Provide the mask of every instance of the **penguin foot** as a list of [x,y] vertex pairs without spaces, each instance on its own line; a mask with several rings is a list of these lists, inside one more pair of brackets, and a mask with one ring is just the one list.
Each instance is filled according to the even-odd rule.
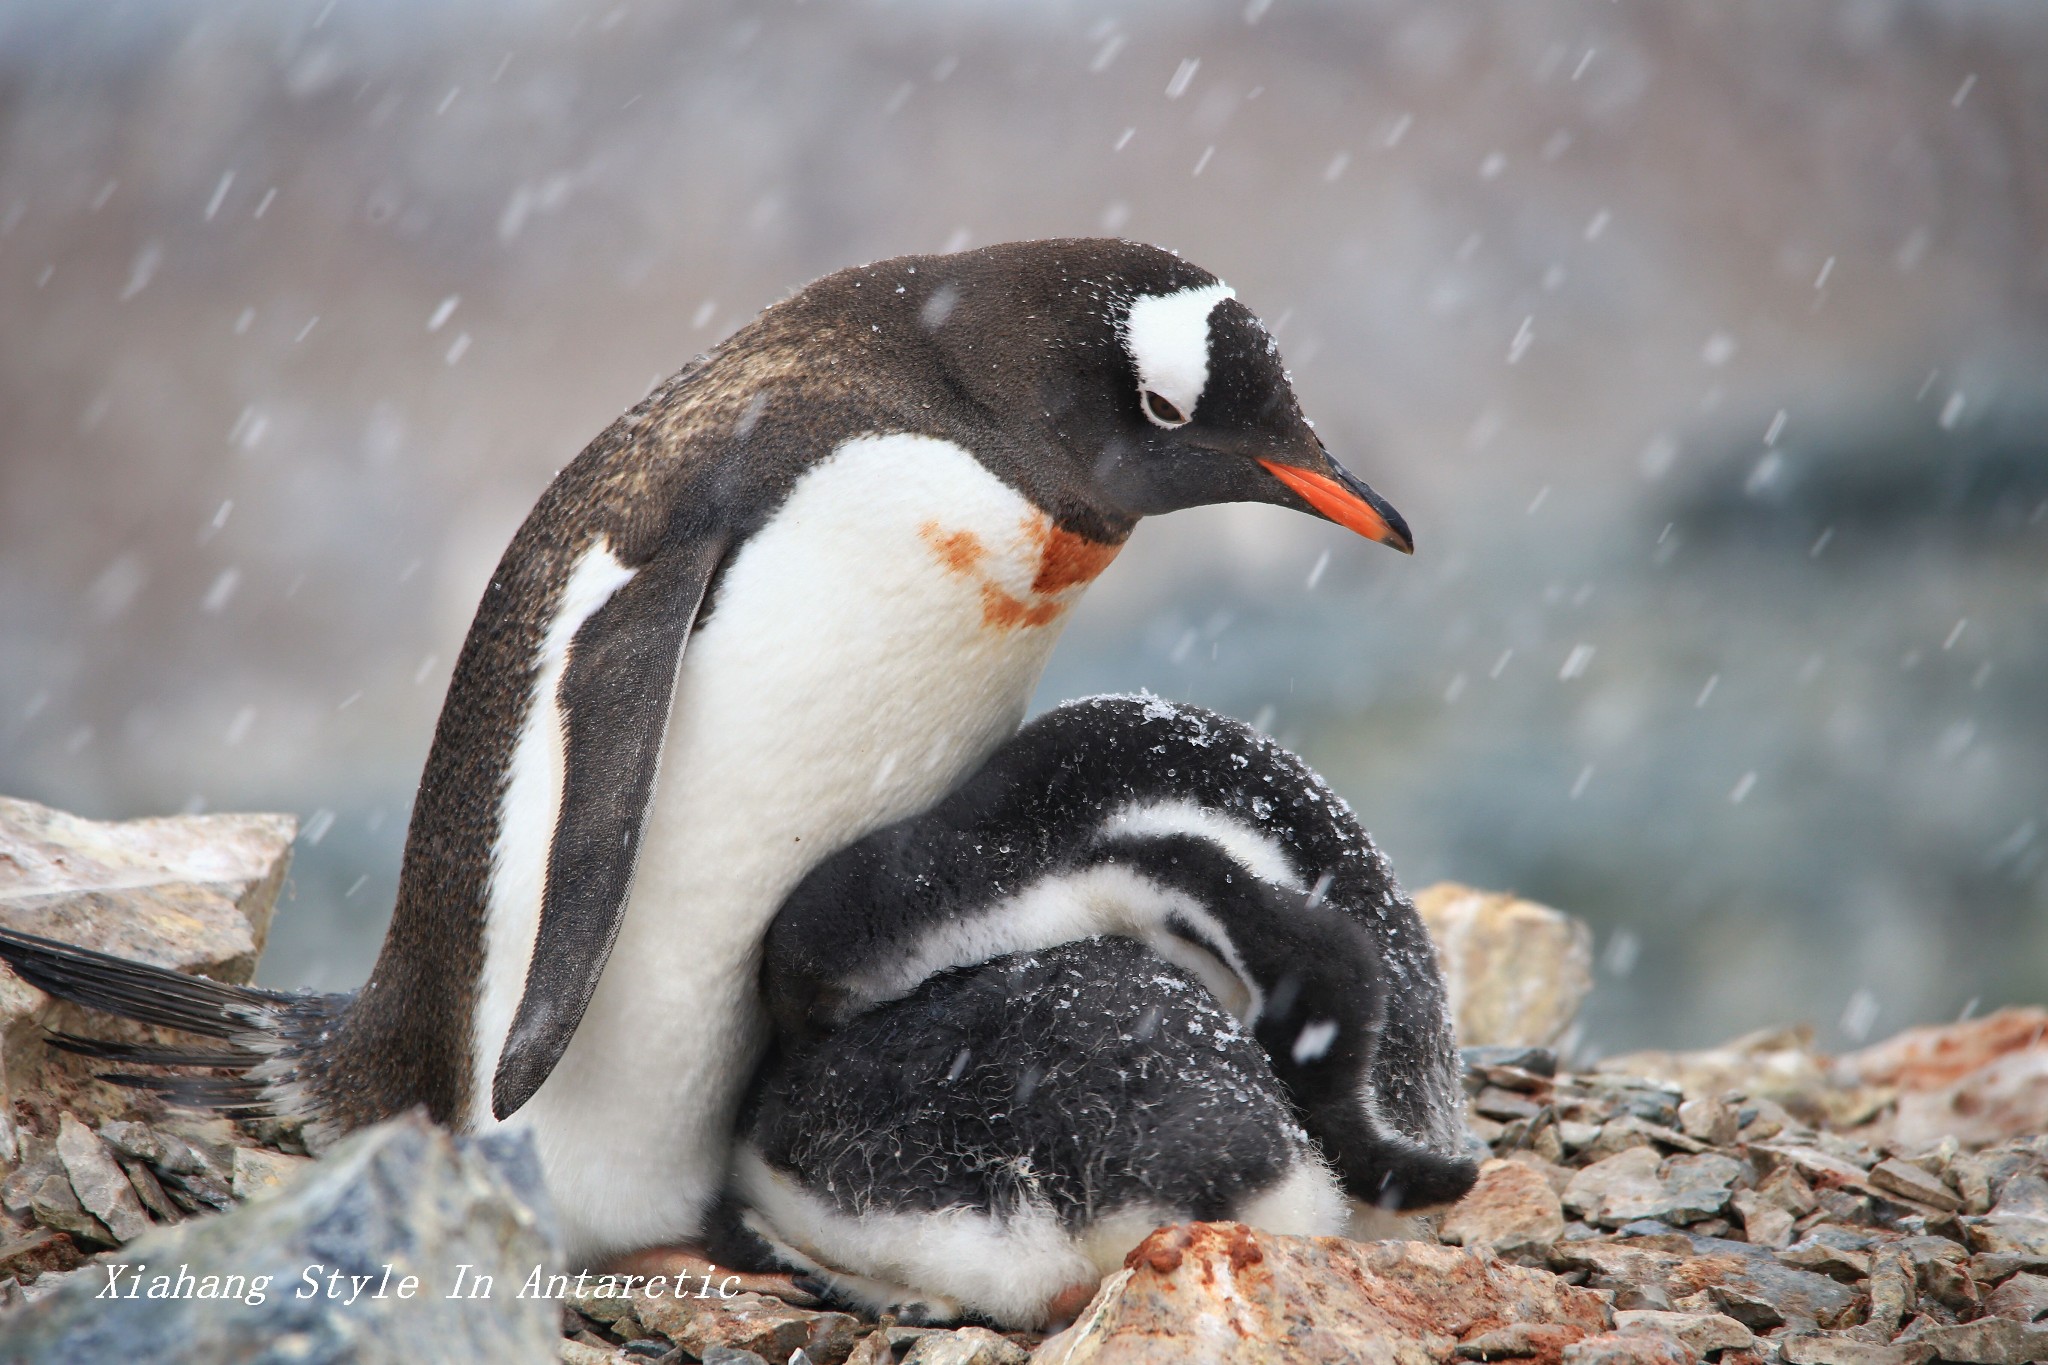
[[603,1272],[616,1275],[667,1276],[676,1281],[689,1280],[709,1284],[714,1292],[757,1293],[781,1299],[795,1307],[811,1309],[822,1307],[825,1299],[815,1278],[805,1275],[739,1271],[711,1259],[701,1247],[689,1243],[640,1250],[617,1257],[603,1266]]
[[829,1304],[852,1309],[873,1317],[893,1316],[903,1327],[947,1327],[960,1325],[968,1314],[959,1300],[894,1283],[843,1272],[820,1268],[796,1277],[818,1287],[821,1297]]

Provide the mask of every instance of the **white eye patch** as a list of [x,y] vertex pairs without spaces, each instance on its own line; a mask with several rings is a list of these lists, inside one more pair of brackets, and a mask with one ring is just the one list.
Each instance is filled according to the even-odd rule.
[[[1140,390],[1159,394],[1186,418],[1193,415],[1209,376],[1208,317],[1218,303],[1236,296],[1229,286],[1219,283],[1188,288],[1168,294],[1140,296],[1130,305],[1122,331],[1125,346],[1139,377]],[[1180,425],[1163,420],[1144,404],[1149,419],[1161,426]]]

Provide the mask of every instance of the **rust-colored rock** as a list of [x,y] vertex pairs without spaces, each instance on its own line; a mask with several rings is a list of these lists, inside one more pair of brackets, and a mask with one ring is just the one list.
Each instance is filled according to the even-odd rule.
[[1493,1159],[1483,1163],[1477,1183],[1468,1194],[1445,1214],[1438,1233],[1445,1242],[1466,1246],[1491,1245],[1497,1253],[1512,1259],[1525,1253],[1545,1253],[1564,1231],[1564,1218],[1559,1196],[1541,1171],[1520,1162]]
[[657,1328],[687,1352],[700,1359],[715,1346],[753,1352],[769,1360],[785,1361],[800,1348],[821,1365],[833,1365],[846,1359],[854,1345],[857,1320],[844,1313],[804,1310],[773,1297],[741,1292],[730,1299],[690,1300],[679,1324]]
[[2048,1009],[2036,1007],[2008,1007],[1981,1018],[1954,1023],[1908,1028],[1881,1042],[1841,1057],[1837,1065],[1842,1078],[1895,1087],[1905,1091],[1941,1090],[2009,1053],[2041,1047],[2048,1032]]
[[1599,1295],[1571,1286],[1549,1273],[1513,1265],[1476,1250],[1409,1242],[1352,1243],[1338,1238],[1275,1237],[1231,1222],[1160,1228],[1130,1253],[1126,1269],[1110,1278],[1074,1326],[1043,1344],[1034,1358],[1045,1365],[1197,1365],[1201,1363],[1356,1361],[1371,1365],[1440,1365],[1465,1342],[1518,1326],[1555,1328],[1518,1334],[1534,1353],[1518,1357],[1532,1365],[1558,1365],[1571,1343],[1606,1330],[1610,1315]]

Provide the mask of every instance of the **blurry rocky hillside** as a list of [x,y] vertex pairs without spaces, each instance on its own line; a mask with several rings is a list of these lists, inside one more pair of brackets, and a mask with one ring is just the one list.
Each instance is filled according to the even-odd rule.
[[408,800],[460,634],[501,545],[553,470],[648,385],[801,281],[854,260],[1018,237],[1108,231],[1162,242],[1219,271],[1273,326],[1329,446],[1408,514],[1421,548],[1412,562],[1275,509],[1211,509],[1148,525],[1076,617],[1040,698],[1145,686],[1256,718],[1332,777],[1415,886],[1451,875],[1572,908],[1596,927],[1588,1048],[1699,1045],[1803,1012],[1829,1046],[2048,993],[2048,450],[2048,11],[2036,5],[1849,0],[1805,4],[1234,0],[1226,4],[693,3],[17,3],[0,15],[0,791],[105,818],[231,808],[296,812],[295,902],[265,954],[265,980],[335,988],[361,980],[389,909]]

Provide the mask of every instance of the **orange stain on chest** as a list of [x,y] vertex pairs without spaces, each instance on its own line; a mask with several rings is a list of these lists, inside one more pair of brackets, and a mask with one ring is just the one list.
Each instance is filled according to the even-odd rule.
[[1071,591],[1090,583],[1116,556],[1122,545],[1103,543],[1057,527],[1048,517],[1027,517],[1022,525],[1023,543],[1034,560],[1030,584],[1020,596],[982,567],[991,552],[978,535],[968,530],[945,531],[936,521],[926,522],[919,531],[937,562],[951,574],[978,578],[985,626],[1001,630],[1048,626],[1072,605]]

